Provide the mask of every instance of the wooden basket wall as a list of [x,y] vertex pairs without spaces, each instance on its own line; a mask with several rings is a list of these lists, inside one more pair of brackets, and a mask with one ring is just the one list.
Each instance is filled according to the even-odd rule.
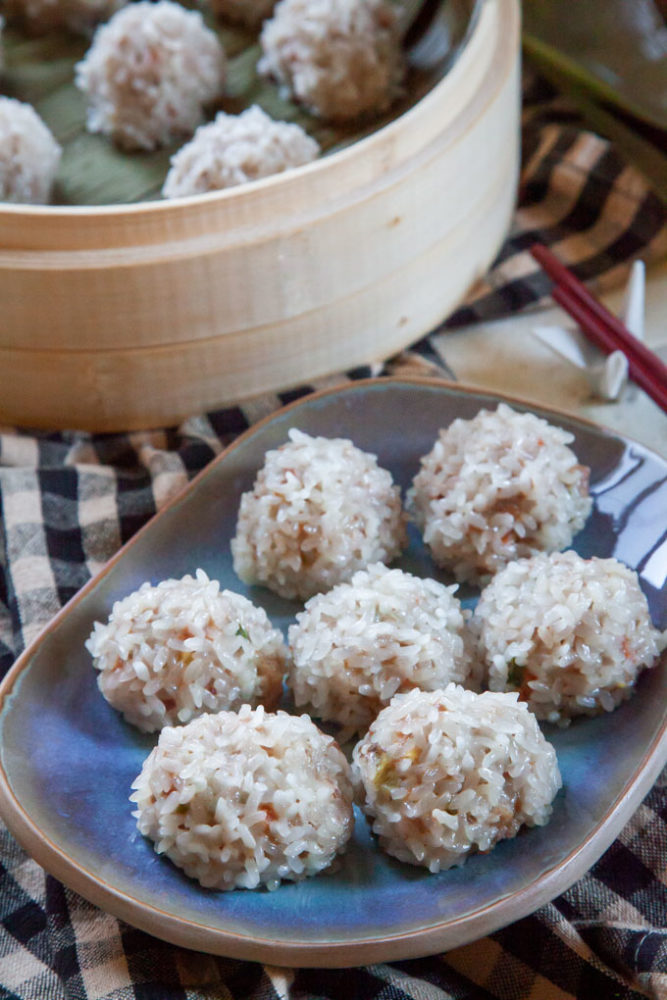
[[493,259],[508,225],[515,199],[519,149],[519,21],[517,0],[486,0],[467,45],[450,71],[417,105],[387,126],[351,146],[304,168],[241,188],[180,201],[92,208],[4,206],[0,211],[0,421],[47,428],[73,427],[104,431],[172,424],[186,416],[391,355],[442,321]]

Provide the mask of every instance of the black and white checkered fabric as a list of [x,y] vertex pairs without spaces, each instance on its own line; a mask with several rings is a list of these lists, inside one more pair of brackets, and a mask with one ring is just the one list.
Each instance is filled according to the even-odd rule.
[[[667,999],[667,771],[609,850],[581,881],[535,914],[474,944],[431,958],[339,971],[282,969],[203,955],[167,945],[114,919],[66,889],[31,860],[0,824],[0,998],[15,1000],[309,1000],[344,997],[348,1000],[632,1000],[642,997]],[[7,428],[0,436],[0,670],[2,674],[56,612],[118,548],[214,456],[250,424],[314,387],[307,386],[187,420],[178,429],[100,436],[78,433],[38,433]],[[524,126],[524,160],[520,203],[513,230],[493,268],[448,325],[497,316],[540,302],[548,287],[526,250],[535,238],[551,244],[580,276],[603,285],[620,280],[633,258],[655,259],[667,252],[667,230],[663,208],[637,172],[623,164],[605,141],[582,130],[573,115],[536,84],[528,88]],[[379,372],[448,371],[428,337],[376,370],[364,369],[320,381],[319,386]]]

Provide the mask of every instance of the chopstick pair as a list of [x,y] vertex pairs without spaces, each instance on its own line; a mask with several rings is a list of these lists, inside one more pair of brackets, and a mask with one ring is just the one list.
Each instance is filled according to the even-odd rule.
[[607,355],[619,349],[627,357],[629,376],[667,413],[667,367],[660,358],[629,332],[622,322],[591,294],[585,287],[558,259],[546,246],[536,243],[529,248],[532,255],[554,282],[551,294],[554,299],[577,323],[588,339]]

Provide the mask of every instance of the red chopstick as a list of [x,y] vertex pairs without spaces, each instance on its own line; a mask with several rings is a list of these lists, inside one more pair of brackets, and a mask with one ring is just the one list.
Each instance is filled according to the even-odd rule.
[[536,242],[531,248],[531,253],[555,283],[551,293],[553,297],[575,320],[589,339],[607,354],[620,349],[627,357],[630,376],[663,410],[667,411],[667,367],[660,358],[629,332],[622,322],[595,298],[575,276],[568,270],[548,248]]

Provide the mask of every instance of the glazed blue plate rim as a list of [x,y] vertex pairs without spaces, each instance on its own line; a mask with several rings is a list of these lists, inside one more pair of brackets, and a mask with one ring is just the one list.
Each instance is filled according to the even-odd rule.
[[[327,941],[316,933],[295,938],[281,933],[266,933],[266,929],[238,933],[232,928],[196,920],[141,900],[86,867],[74,853],[45,834],[17,796],[12,785],[11,764],[3,747],[0,771],[0,810],[11,831],[42,866],[86,898],[131,924],[173,943],[203,951],[276,964],[333,967],[414,957],[461,945],[526,915],[564,890],[593,864],[611,842],[643,798],[667,760],[667,723],[665,719],[639,759],[635,760],[633,774],[589,831],[556,866],[546,866],[535,880],[453,920],[442,919],[378,934],[370,930]],[[473,402],[477,408],[503,401],[562,423],[586,430],[597,438],[639,449],[667,471],[665,460],[629,439],[574,416],[523,400],[468,387],[442,379],[407,377],[363,380],[303,397],[264,419],[240,436],[194,479],[190,485],[118,551],[102,571],[75,596],[22,655],[0,686],[0,723],[4,725],[20,692],[20,683],[43,644],[101,584],[168,512],[180,509],[209,480],[214,469],[228,460],[228,456],[262,433],[264,429],[317,407],[325,407],[379,392],[447,395],[451,400]]]

